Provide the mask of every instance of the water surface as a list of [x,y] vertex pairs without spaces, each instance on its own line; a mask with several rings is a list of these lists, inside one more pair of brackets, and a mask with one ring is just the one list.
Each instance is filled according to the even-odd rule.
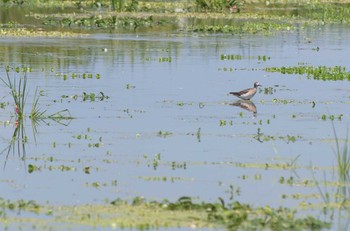
[[[215,202],[221,196],[225,201],[236,200],[258,206],[289,206],[293,208],[304,202],[323,202],[320,197],[291,198],[294,194],[309,195],[320,193],[317,188],[297,184],[306,180],[332,181],[336,179],[331,169],[336,163],[331,120],[322,120],[322,115],[336,115],[334,123],[340,138],[346,138],[346,128],[349,123],[349,81],[316,81],[303,76],[266,72],[263,68],[302,65],[334,67],[343,65],[349,71],[350,33],[345,27],[328,26],[319,28],[302,29],[268,36],[260,35],[225,35],[174,33],[167,34],[161,33],[97,34],[75,38],[1,38],[0,49],[0,77],[5,78],[5,66],[29,66],[33,69],[28,75],[28,114],[36,86],[45,93],[40,99],[40,107],[51,113],[67,108],[74,119],[66,126],[49,120],[38,125],[35,143],[29,117],[24,121],[28,138],[24,160],[18,157],[17,149],[7,157],[6,151],[0,156],[3,167],[0,182],[3,197],[10,199],[22,199],[70,205],[89,203],[100,203],[117,198],[131,199],[137,196],[159,200],[165,198],[173,200],[185,195]],[[14,105],[5,84],[1,84],[1,102],[9,102],[8,106],[1,110],[0,120],[3,125],[1,135],[1,147],[7,148],[14,130]],[[257,110],[257,115],[233,105],[238,99],[226,93],[254,86],[253,81],[259,81],[263,86],[252,100]],[[88,94],[101,92],[110,98],[99,101],[82,100],[84,92]],[[297,166],[295,170],[271,167],[277,164],[284,165],[289,163]],[[236,55],[241,58],[234,60],[222,60],[223,55]],[[295,179],[293,184],[280,183],[281,177]],[[28,173],[28,165],[38,166],[38,170]],[[83,74],[92,74],[93,78],[83,78]],[[265,88],[272,88],[271,92],[265,92]],[[73,72],[79,77],[72,79]],[[342,114],[341,121],[336,117]],[[12,72],[13,77],[20,75]]]

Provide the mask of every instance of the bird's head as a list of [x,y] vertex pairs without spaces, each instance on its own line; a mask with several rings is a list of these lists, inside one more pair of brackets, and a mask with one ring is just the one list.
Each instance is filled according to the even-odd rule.
[[261,83],[258,82],[254,82],[254,87],[257,88],[259,86],[263,86],[259,84]]

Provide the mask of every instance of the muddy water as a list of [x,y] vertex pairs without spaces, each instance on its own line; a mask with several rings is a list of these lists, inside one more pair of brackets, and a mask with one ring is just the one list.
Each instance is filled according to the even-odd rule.
[[[322,120],[323,115],[335,115],[334,123],[340,139],[346,138],[346,128],[349,123],[349,81],[319,81],[308,79],[302,75],[289,75],[267,72],[263,68],[301,65],[316,66],[344,66],[349,72],[350,32],[344,27],[322,27],[281,33],[269,36],[257,35],[224,35],[139,33],[125,34],[97,34],[76,38],[1,38],[0,49],[0,76],[5,78],[4,66],[29,66],[33,69],[28,75],[27,116],[30,111],[31,103],[36,87],[44,91],[39,103],[48,115],[67,108],[74,119],[63,125],[49,119],[37,126],[35,142],[30,119],[25,119],[25,130],[27,138],[25,153],[18,154],[18,145],[7,156],[7,150],[1,154],[2,173],[0,177],[1,196],[10,199],[23,199],[56,204],[76,204],[101,202],[117,198],[130,199],[136,196],[143,196],[150,199],[166,199],[175,200],[181,196],[192,196],[204,200],[214,201],[221,196],[225,201],[236,200],[258,206],[263,205],[296,207],[301,203],[322,203],[321,197],[312,196],[320,192],[315,186],[305,185],[306,181],[337,181],[331,166],[336,165],[334,136],[330,119]],[[1,146],[4,150],[9,145],[14,129],[14,105],[5,84],[1,84],[1,101],[9,105],[1,109]],[[254,81],[259,81],[263,85],[252,100],[257,114],[234,105],[238,99],[226,93],[252,87]],[[103,100],[83,100],[84,92],[88,94],[101,92],[108,97]],[[235,60],[222,60],[223,55],[236,55]],[[82,78],[90,73],[92,78]],[[13,72],[12,77],[20,76]],[[35,167],[33,173],[28,169]],[[330,187],[331,192],[337,189]]]

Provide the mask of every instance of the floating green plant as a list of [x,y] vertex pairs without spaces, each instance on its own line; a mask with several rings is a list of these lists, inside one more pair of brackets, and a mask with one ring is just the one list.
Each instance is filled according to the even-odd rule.
[[170,62],[168,63],[172,62],[172,58],[170,57],[163,57],[153,58],[149,57],[144,59],[146,61],[151,61],[166,62]]
[[221,54],[220,56],[220,60],[242,60],[243,58],[243,56],[242,55],[234,54],[229,55],[225,54]]
[[263,88],[259,88],[259,93],[263,92],[263,94],[270,95],[274,94],[276,91],[274,88],[270,87],[265,87],[262,89]]
[[322,114],[321,119],[321,120],[326,121],[327,119],[327,118],[332,121],[336,119],[338,119],[340,121],[342,120],[343,114],[336,115],[332,115],[332,114],[328,116],[326,114]]
[[232,61],[236,60],[249,59],[249,60],[256,59],[260,61],[265,61],[270,60],[270,57],[265,55],[258,55],[257,57],[253,56],[244,57],[244,56],[237,54],[221,54],[220,56],[220,60],[232,60]]
[[263,61],[271,60],[270,59],[270,57],[265,55],[260,56],[259,54],[258,59],[258,60]]
[[224,67],[222,68],[218,68],[218,71],[222,71],[227,72],[227,71],[231,72],[237,69],[232,68],[228,68]]
[[[228,230],[263,230],[267,229],[272,230],[323,230],[331,227],[329,223],[322,221],[311,216],[303,216],[298,214],[296,210],[280,207],[276,209],[269,206],[253,207],[252,205],[234,201],[231,203],[227,203],[220,197],[217,202],[194,202],[191,197],[184,196],[173,202],[166,199],[160,201],[148,201],[142,197],[134,197],[131,202],[117,198],[105,204],[97,204],[99,203],[69,206],[51,205],[49,203],[41,204],[31,200],[27,201],[25,200],[11,201],[0,198],[1,222],[11,225],[31,224],[38,228],[42,226],[48,229],[53,228],[52,224],[77,224],[95,228],[104,227],[125,229],[126,228],[131,229],[146,230],[175,227],[178,228],[225,228]],[[100,187],[105,183],[93,182],[87,186],[96,187]],[[26,212],[26,219],[16,213],[12,211],[21,211]],[[298,194],[294,197],[298,198]]]
[[189,31],[198,32],[220,33],[243,34],[254,34],[259,33],[270,34],[275,31],[277,31],[286,30],[284,31],[294,30],[294,26],[292,24],[281,22],[281,23],[261,21],[247,21],[243,22],[235,22],[234,24],[230,25],[195,25],[191,27],[188,28]]
[[157,136],[165,138],[172,135],[172,132],[166,131],[159,131],[157,134]]
[[126,84],[126,89],[128,89],[128,90],[136,88],[135,85],[129,84],[130,83]]
[[279,103],[286,104],[293,103],[296,101],[294,100],[280,99],[275,98],[271,100],[273,101],[271,102],[275,103]]
[[294,67],[269,67],[264,69],[265,71],[270,72],[278,72],[284,74],[305,75],[308,79],[321,80],[325,81],[328,80],[335,81],[342,80],[346,80],[350,81],[350,72],[346,70],[346,67],[340,66],[329,67],[323,66],[316,66],[318,67],[310,66],[296,66]]
[[[61,98],[61,102],[63,98],[64,99],[71,99],[75,100],[82,99],[82,101],[88,101],[93,102],[97,100],[100,101],[102,101],[106,99],[109,99],[110,97],[106,95],[102,92],[96,93],[93,92],[89,93],[83,92],[82,96],[77,94],[69,96],[67,95],[62,95]],[[58,100],[54,100],[54,102],[58,102]]]
[[75,37],[86,36],[86,34],[70,32],[58,31],[47,31],[32,29],[21,27],[23,28],[1,28],[0,26],[0,37]]
[[265,142],[277,140],[281,140],[286,142],[287,143],[293,143],[299,140],[303,138],[299,135],[295,136],[293,135],[279,136],[265,135],[267,134],[262,133],[260,128],[257,129],[257,134],[254,135],[253,138],[262,143]]
[[181,177],[177,177],[161,176],[143,176],[138,178],[141,179],[145,181],[159,181],[166,182],[170,182],[174,183],[172,182],[185,181],[189,181],[192,179],[188,179]]
[[183,170],[187,169],[187,163],[185,162],[179,162],[173,161],[172,160],[171,165],[172,170],[179,169],[185,169]]
[[224,11],[230,12],[237,13],[240,11],[240,7],[243,5],[244,1],[236,0],[196,0],[195,2],[198,9],[202,10],[216,12],[220,12]]
[[72,15],[72,17],[62,18],[53,17],[47,16],[46,17],[43,23],[44,25],[53,26],[68,27],[72,28],[75,27],[94,28],[92,27],[99,28],[120,28],[135,29],[139,27],[148,27],[152,26],[156,23],[164,23],[164,21],[154,21],[153,16],[145,17],[118,17],[115,15],[106,15],[105,17],[99,16],[93,16],[87,17],[76,15]]
[[68,80],[68,78],[75,79],[100,79],[101,77],[101,75],[97,73],[96,74],[90,73],[56,73],[55,75],[58,77],[62,77],[63,80]]

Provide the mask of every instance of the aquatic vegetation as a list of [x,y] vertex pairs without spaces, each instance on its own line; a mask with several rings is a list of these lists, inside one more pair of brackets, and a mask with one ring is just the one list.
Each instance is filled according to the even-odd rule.
[[172,62],[172,58],[170,57],[160,57],[156,58],[148,57],[143,60],[148,61],[157,61],[161,63],[166,62],[170,62],[168,63]]
[[1,28],[0,26],[0,37],[60,37],[75,37],[86,36],[86,34],[80,33],[71,32],[57,31],[47,31],[37,30],[25,28]]
[[[23,68],[24,75],[20,75],[17,85],[16,77],[14,80],[11,80],[9,72],[10,72],[11,68],[7,66],[6,71],[6,75],[7,79],[5,80],[1,78],[2,82],[9,88],[10,92],[11,95],[15,105],[15,113],[17,118],[19,119],[23,119],[24,114],[24,110],[27,93],[26,94],[27,78],[26,72],[27,74],[27,69]],[[18,74],[20,71],[19,67],[15,69]]]
[[305,4],[303,8],[298,12],[300,12],[298,16],[304,18],[315,20],[324,23],[349,23],[350,21],[350,4],[344,4],[346,3],[341,4],[323,3],[316,3],[311,4]]
[[242,55],[234,54],[229,55],[225,54],[221,54],[220,56],[220,60],[242,60],[243,58],[243,56]]
[[[233,121],[231,120],[221,120],[223,119],[219,120],[219,125],[220,127],[229,125],[232,126],[233,126]],[[242,114],[241,114],[242,116],[241,117],[244,115]],[[243,112],[239,112],[241,113]]]
[[192,179],[188,179],[181,177],[175,177],[171,176],[173,177],[165,176],[142,176],[138,178],[141,179],[145,181],[151,181],[158,182],[156,181],[168,182],[175,183],[173,182],[184,181],[189,181]]
[[227,71],[232,72],[237,69],[232,68],[229,68],[223,67],[225,68],[218,68],[218,71],[222,71],[227,72]]
[[47,165],[40,166],[33,164],[28,164],[27,169],[28,173],[40,172],[44,170],[53,171],[60,171],[64,172],[69,171],[77,171],[77,168],[75,167],[70,166],[66,165]]
[[154,170],[158,170],[157,169],[161,161],[161,155],[162,154],[159,153],[155,154],[152,160],[149,159],[147,154],[144,154],[143,157],[146,161],[147,159],[147,166],[150,167],[152,166]]
[[279,103],[286,104],[293,103],[296,101],[294,100],[280,99],[275,98],[271,101],[274,103]]
[[265,71],[270,72],[278,72],[283,74],[304,75],[309,79],[328,81],[336,81],[341,80],[339,81],[345,80],[350,81],[350,72],[346,70],[346,67],[338,66],[331,67],[321,66],[313,67],[315,66],[309,66],[299,65],[301,66],[287,67],[269,67],[264,69]]
[[260,128],[257,129],[257,134],[254,135],[253,138],[261,143],[271,141],[278,140],[282,140],[286,142],[287,143],[293,143],[299,140],[303,138],[299,135],[296,136],[287,134],[286,136],[278,136],[266,135],[263,133],[262,133]]
[[103,187],[109,187],[111,186],[116,187],[118,185],[118,181],[117,180],[113,180],[110,182],[100,182],[96,181],[89,183],[85,183],[85,186],[90,187],[98,188]]
[[197,25],[191,26],[186,29],[189,31],[196,32],[219,33],[243,34],[254,34],[259,33],[270,34],[276,31],[287,31],[294,30],[294,25],[287,23],[280,23],[260,21],[247,21],[245,22],[236,22],[230,25],[215,25],[217,26],[211,25]]
[[73,15],[66,18],[59,19],[61,18],[46,16],[43,24],[49,26],[54,26],[74,28],[74,27],[93,28],[118,28],[135,29],[139,27],[148,27],[152,26],[156,24],[161,24],[165,21],[154,21],[154,18],[152,16],[146,17],[121,17],[114,15],[108,15],[104,17],[100,16],[94,16],[86,17],[77,15]]
[[101,77],[102,76],[98,73],[95,74],[91,73],[56,73],[55,76],[57,77],[61,77],[64,79],[62,80],[67,80],[68,78],[75,79],[100,79]]
[[89,135],[90,131],[89,128],[86,134],[82,133],[75,135],[71,136],[75,139],[79,140],[83,140],[88,141],[87,146],[90,148],[98,148],[104,146],[103,140],[101,136],[97,138],[93,138]]
[[6,216],[6,214],[7,210],[12,211],[19,211],[24,210],[36,213],[40,213],[40,205],[36,203],[36,202],[32,200],[27,201],[20,199],[22,200],[12,201],[3,199],[5,198],[0,198],[0,213],[1,217]]
[[[6,166],[6,162],[10,153],[16,154],[23,159],[26,155],[26,146],[28,141],[28,137],[25,131],[25,121],[26,115],[24,110],[27,104],[27,83],[28,79],[27,74],[33,70],[29,67],[23,66],[14,68],[7,65],[6,69],[6,79],[1,78],[1,80],[10,91],[10,94],[13,100],[15,109],[14,108],[15,114],[15,128],[12,136],[7,147],[1,151],[1,154],[7,152],[6,157],[4,164],[4,168]],[[70,114],[68,109],[66,109],[47,115],[46,110],[39,108],[39,97],[42,96],[42,91],[38,91],[38,87],[34,94],[30,112],[28,117],[31,121],[32,128],[34,140],[36,144],[37,126],[41,123],[45,123],[48,119],[56,122],[62,125],[68,125],[73,118]],[[19,77],[15,76],[10,76],[10,71],[13,71],[20,74]]]
[[258,55],[257,57],[253,56],[244,57],[244,56],[237,54],[221,54],[220,56],[220,60],[233,60],[231,61],[238,60],[246,59],[250,60],[257,59],[259,61],[266,61],[271,59],[271,57],[264,55]]
[[[333,121],[331,121],[335,142],[335,147],[334,154],[335,152],[336,161],[332,175],[333,181],[326,181],[326,176],[324,173],[324,178],[322,182],[315,178],[314,172],[312,175],[314,184],[318,190],[318,194],[322,199],[324,203],[321,206],[324,214],[330,214],[332,221],[336,211],[341,218],[338,221],[338,227],[342,227],[346,230],[350,228],[347,219],[342,220],[342,217],[349,217],[349,212],[348,208],[349,204],[350,188],[350,154],[348,146],[348,129],[344,140],[339,138]],[[341,142],[345,143],[341,148]]]
[[[87,101],[91,102],[95,102],[96,100],[101,101],[106,100],[104,99],[109,99],[110,97],[106,95],[102,92],[96,93],[93,92],[89,93],[83,92],[83,94],[81,95],[75,94],[70,96],[66,95],[62,95],[61,98],[61,103],[63,99],[71,99],[76,100],[80,99],[84,102]],[[54,100],[54,102],[58,102],[58,100]]]
[[342,120],[343,114],[340,114],[336,116],[337,115],[332,115],[332,114],[328,116],[326,114],[322,114],[321,119],[321,120],[326,121],[327,119],[327,118],[332,121],[335,120],[336,117],[340,122]]
[[186,170],[187,168],[187,163],[185,162],[179,162],[173,161],[172,160],[171,165],[172,170],[179,169],[181,169]]
[[196,6],[201,10],[217,12],[226,11],[236,13],[240,12],[240,8],[242,4],[243,6],[243,1],[233,0],[196,0]]
[[265,87],[263,88],[259,88],[259,93],[262,93],[263,91],[263,94],[268,95],[273,95],[276,91],[277,90],[271,87]]
[[166,131],[159,131],[157,134],[157,136],[165,138],[172,135],[172,132]]
[[[340,141],[337,134],[334,124],[332,121],[332,126],[336,144],[336,150],[335,150],[337,162],[337,167],[339,179],[339,181],[343,183],[346,182],[350,182],[350,151],[348,148],[348,130],[346,137],[343,148],[340,147]],[[349,194],[350,192],[350,187],[349,189]]]
[[103,92],[99,92],[99,94],[91,93],[89,93],[83,92],[83,101],[90,101],[92,102],[96,100],[94,99],[97,99],[101,101],[105,100],[103,99],[108,99],[109,97],[110,96],[106,96]]
[[[54,224],[68,224],[72,225],[77,224],[84,225],[88,227],[103,227],[137,229],[156,229],[168,227],[199,228],[205,227],[222,228],[229,230],[235,230],[239,229],[250,230],[270,229],[273,230],[322,230],[326,228],[330,228],[330,224],[317,219],[311,216],[302,217],[298,216],[297,211],[290,209],[281,207],[276,209],[268,206],[254,208],[253,206],[236,201],[226,204],[222,197],[215,203],[205,202],[195,203],[190,197],[183,196],[174,202],[168,200],[158,201],[148,201],[142,197],[136,197],[130,202],[118,198],[111,201],[107,204],[94,204],[70,206],[64,206],[45,204],[39,204],[34,201],[17,200],[19,201],[0,200],[0,207],[2,215],[0,219],[3,222],[19,224],[29,223],[43,226],[47,228]],[[37,217],[34,221],[22,218],[15,213],[8,213],[11,211],[19,211],[27,212],[25,217]],[[103,186],[103,183],[93,182],[88,185],[97,188]],[[37,216],[38,214],[47,216]]]
[[136,88],[136,86],[128,83],[127,85],[126,83],[126,89],[129,89],[127,90],[132,89]]

